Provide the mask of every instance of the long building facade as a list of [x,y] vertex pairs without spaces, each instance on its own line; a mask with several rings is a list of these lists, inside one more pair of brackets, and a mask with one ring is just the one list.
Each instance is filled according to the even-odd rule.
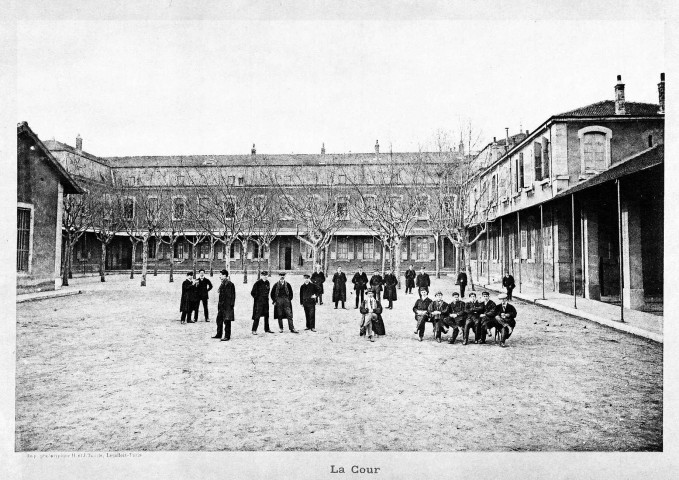
[[624,85],[619,77],[614,89],[615,99],[600,102],[550,117],[531,133],[527,131],[513,142],[509,138],[501,145],[494,141],[477,158],[480,173],[468,183],[468,194],[480,205],[468,227],[473,232],[484,232],[471,250],[470,267],[477,282],[487,284],[500,282],[504,271],[514,276],[518,289],[527,288],[564,293],[589,299],[623,304],[627,308],[661,312],[663,291],[664,73],[658,86],[659,104],[625,102]]

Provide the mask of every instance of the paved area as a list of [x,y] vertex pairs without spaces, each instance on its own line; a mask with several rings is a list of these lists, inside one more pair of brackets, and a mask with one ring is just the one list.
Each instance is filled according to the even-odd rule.
[[[622,322],[620,306],[578,297],[575,302],[572,295],[568,295],[555,292],[545,291],[544,299],[541,289],[523,286],[521,293],[516,288],[513,293],[515,298],[531,302],[542,306],[601,324],[615,329],[663,343],[663,316],[658,314],[628,309],[624,309]],[[500,282],[487,285],[488,288],[498,292],[505,291]]]
[[[663,449],[663,352],[660,344],[519,301],[517,326],[505,350],[495,345],[436,344],[428,327],[424,343],[417,341],[411,309],[416,297],[400,292],[394,309],[385,313],[386,336],[371,344],[358,336],[358,316],[349,294],[348,310],[334,310],[327,300],[317,311],[317,332],[263,334],[251,336],[251,286],[236,275],[237,307],[231,342],[212,340],[215,322],[179,325],[179,281],[170,284],[164,275],[150,278],[148,287],[120,276],[106,283],[74,284],[83,294],[17,304],[16,443],[17,451],[124,450],[471,451],[658,451]],[[433,279],[433,290],[441,288],[448,299],[454,284],[452,278]],[[295,326],[304,327],[302,308],[295,302]],[[296,296],[301,278],[290,277]],[[216,294],[209,303],[216,308]]]

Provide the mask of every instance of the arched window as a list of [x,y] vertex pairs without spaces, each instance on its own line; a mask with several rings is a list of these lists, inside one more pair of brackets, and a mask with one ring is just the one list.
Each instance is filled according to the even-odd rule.
[[607,169],[611,165],[610,146],[610,140],[612,136],[612,131],[606,127],[592,126],[581,129],[577,132],[580,139],[581,167],[582,172],[592,171],[597,172]]

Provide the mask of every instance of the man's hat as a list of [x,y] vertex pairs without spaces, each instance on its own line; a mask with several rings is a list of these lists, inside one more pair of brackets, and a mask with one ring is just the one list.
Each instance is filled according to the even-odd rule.
[[437,291],[435,294],[435,296],[441,295],[442,297],[443,293],[441,291]]
[[375,293],[372,289],[368,289],[366,293],[369,294],[370,294],[374,295]]
[[310,275],[306,274],[303,275],[303,276],[305,279],[310,278]]
[[428,289],[425,287],[420,287],[419,290],[421,292],[423,291],[428,292]]
[[193,272],[191,271],[190,271],[185,275],[189,276],[193,276]]
[[468,296],[472,296],[476,297],[476,293],[472,292],[471,291],[468,295]]
[[483,293],[482,291],[482,296],[490,296],[489,293],[490,292],[485,291]]
[[452,295],[454,296],[458,296],[461,295],[457,292],[453,292]]
[[281,277],[285,277],[286,273],[284,272],[279,272],[279,274]]
[[268,271],[265,270],[261,272],[260,275],[263,276],[267,276],[269,275]]
[[499,300],[503,300],[507,298],[507,295],[505,294],[499,294],[498,297]]
[[228,271],[226,269],[222,269],[221,271],[220,269],[220,274],[227,276],[228,276]]

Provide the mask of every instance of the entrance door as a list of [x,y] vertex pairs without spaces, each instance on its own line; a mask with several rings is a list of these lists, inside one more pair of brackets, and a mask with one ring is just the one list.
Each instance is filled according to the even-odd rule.
[[291,270],[292,268],[292,260],[291,262],[292,256],[292,247],[285,247],[284,250],[284,262],[285,264],[284,269],[287,270]]

